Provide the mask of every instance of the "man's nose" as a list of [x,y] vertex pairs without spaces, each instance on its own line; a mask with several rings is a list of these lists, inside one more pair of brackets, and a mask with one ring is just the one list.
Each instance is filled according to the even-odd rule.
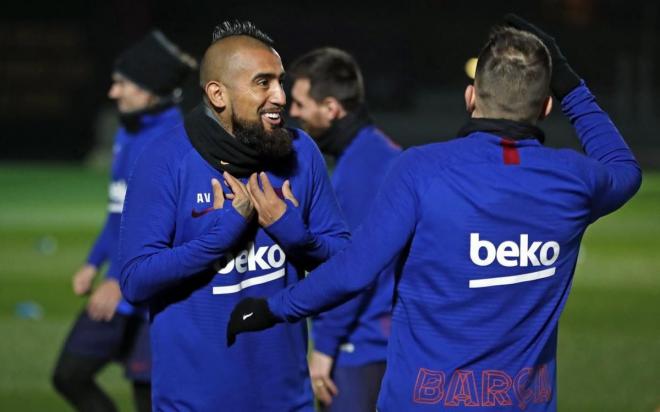
[[291,104],[289,112],[290,117],[294,118],[298,118],[300,113],[299,109],[295,103],[295,102]]
[[113,83],[110,87],[108,91],[108,97],[112,99],[116,99],[118,97],[119,91],[119,87],[117,84]]
[[278,82],[273,88],[270,98],[270,102],[279,106],[284,106],[286,103],[286,95],[284,89],[280,83]]

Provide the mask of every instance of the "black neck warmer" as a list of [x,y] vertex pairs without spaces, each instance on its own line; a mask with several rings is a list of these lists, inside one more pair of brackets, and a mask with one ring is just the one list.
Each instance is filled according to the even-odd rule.
[[142,127],[142,120],[143,116],[151,114],[156,114],[164,111],[174,106],[174,101],[169,100],[159,102],[155,105],[148,108],[127,113],[120,113],[119,118],[120,124],[130,133],[137,133]]
[[545,140],[545,134],[540,128],[528,123],[504,119],[470,118],[466,124],[459,130],[458,134],[459,138],[475,132],[484,132],[494,134],[501,137],[516,140],[520,140],[534,138],[543,144]]
[[190,141],[193,146],[208,163],[222,174],[225,170],[236,177],[247,177],[253,173],[265,170],[270,170],[276,173],[286,171],[293,167],[295,156],[291,155],[284,158],[274,159],[264,157],[255,149],[239,141],[225,130],[208,107],[202,102],[184,118],[184,126]]
[[356,136],[359,130],[368,125],[373,123],[368,113],[366,105],[362,105],[339,120],[334,121],[329,129],[315,139],[321,151],[334,157],[340,156],[345,149]]

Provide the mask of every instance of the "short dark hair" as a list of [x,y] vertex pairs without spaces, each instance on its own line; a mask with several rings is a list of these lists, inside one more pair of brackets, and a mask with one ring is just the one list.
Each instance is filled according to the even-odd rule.
[[334,97],[341,103],[345,110],[351,112],[364,102],[364,89],[363,78],[358,64],[350,54],[340,49],[329,47],[325,47],[310,51],[293,62],[289,68],[288,73],[292,79],[308,78],[310,82],[310,97],[319,102],[328,97]]
[[249,36],[265,44],[270,47],[274,47],[274,42],[271,37],[257,27],[250,21],[244,21],[235,20],[231,21],[223,21],[214,28],[212,38],[212,44],[222,39],[233,36]]
[[475,82],[477,95],[484,109],[499,116],[512,120],[527,121],[534,121],[538,117],[543,101],[551,93],[549,88],[552,66],[551,58],[548,50],[539,38],[530,33],[509,27],[498,27],[493,30],[487,43],[479,55],[475,77]]

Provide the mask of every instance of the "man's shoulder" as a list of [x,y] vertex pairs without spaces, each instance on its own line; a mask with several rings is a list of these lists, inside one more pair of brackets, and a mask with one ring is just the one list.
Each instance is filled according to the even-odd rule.
[[401,152],[402,150],[401,146],[397,143],[388,135],[375,125],[374,124],[363,127],[358,133],[355,139],[349,147],[348,151],[353,147],[357,151],[362,151],[366,150],[375,151],[383,156],[395,156]]
[[447,140],[449,141],[429,143],[411,147],[402,152],[398,161],[408,163],[411,165],[416,165],[419,167],[423,167],[428,164],[434,164],[440,162],[445,162],[455,154],[462,150],[463,143],[457,140],[460,139]]
[[147,162],[151,163],[158,162],[166,162],[170,164],[178,164],[185,156],[189,152],[193,149],[187,136],[183,123],[175,126],[163,134],[151,136],[146,142],[141,154],[141,158],[140,162]]
[[297,128],[288,128],[289,132],[290,132],[292,137],[293,147],[296,152],[302,153],[312,151],[319,151],[318,147],[311,136],[301,129]]

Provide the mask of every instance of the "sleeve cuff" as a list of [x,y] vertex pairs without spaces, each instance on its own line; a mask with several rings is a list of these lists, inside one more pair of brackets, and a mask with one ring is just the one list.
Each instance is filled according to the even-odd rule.
[[211,230],[220,238],[218,244],[221,244],[228,239],[237,239],[242,233],[249,222],[232,206],[230,204],[229,207],[216,210],[213,212],[214,216],[214,222]]
[[275,318],[279,321],[284,321],[285,317],[284,318],[282,309],[278,303],[282,301],[281,297],[282,291],[268,298],[267,302],[269,309]]
[[562,98],[560,102],[562,110],[565,112],[569,111],[575,104],[583,100],[586,94],[587,96],[591,96],[589,89],[588,89],[584,80],[580,80],[579,84],[571,90]]
[[288,200],[286,200],[287,208],[284,214],[276,221],[265,229],[267,233],[274,237],[285,249],[297,247],[303,245],[308,241],[310,236],[302,216],[298,209]]
[[331,357],[336,358],[339,350],[340,343],[340,339],[330,335],[318,333],[314,333],[314,350],[321,352]]
[[91,256],[86,259],[85,264],[93,266],[98,270],[100,268],[102,261],[102,259],[99,259]]

